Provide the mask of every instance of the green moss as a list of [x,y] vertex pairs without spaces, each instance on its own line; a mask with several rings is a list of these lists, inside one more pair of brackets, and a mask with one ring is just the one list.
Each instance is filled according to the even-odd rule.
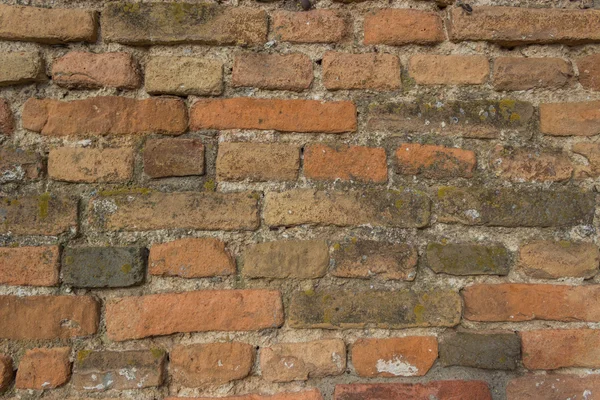
[[126,274],[130,273],[132,269],[132,265],[130,264],[125,264],[121,266],[121,271]]
[[165,353],[166,352],[162,349],[158,348],[151,348],[150,350],[154,358],[158,359],[158,358],[162,357]]
[[110,190],[104,190],[99,192],[99,195],[104,197],[128,194],[138,194],[147,195],[153,192],[150,188],[130,187],[124,187],[126,188],[121,188]]
[[77,356],[77,361],[78,363],[82,363],[85,359],[87,359],[92,352],[91,350],[82,350],[78,352],[76,358]]
[[51,197],[52,196],[48,193],[43,193],[45,194],[40,195],[38,201],[39,215],[41,219],[43,219],[47,218],[49,210],[49,204]]
[[216,189],[216,184],[214,180],[210,179],[204,183],[204,187],[206,191],[214,192]]

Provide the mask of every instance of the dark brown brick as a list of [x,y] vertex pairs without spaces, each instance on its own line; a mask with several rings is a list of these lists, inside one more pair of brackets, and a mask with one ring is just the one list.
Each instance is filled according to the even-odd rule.
[[203,175],[205,166],[204,153],[204,146],[201,140],[197,139],[150,139],[146,141],[143,154],[145,174],[153,178],[169,177],[174,176],[182,176]]
[[516,369],[520,360],[521,352],[520,338],[515,333],[479,333],[455,332],[443,336],[440,342],[440,346],[439,350],[441,363],[446,366],[461,366],[486,369],[499,370],[512,370]]
[[[2,147],[0,150],[0,183],[15,182],[32,179],[36,179],[41,177],[43,169],[43,163],[40,155],[36,151],[13,147]],[[2,132],[0,126],[0,134]]]
[[511,263],[511,259],[510,254],[504,245],[497,244],[477,244],[465,243],[453,244],[429,243],[427,247],[427,266],[437,273],[444,273],[452,275],[508,275]]
[[77,222],[78,202],[77,198],[46,193],[38,195],[14,198],[4,197],[0,199],[0,233],[6,233],[10,232],[16,235],[56,235],[77,229]]

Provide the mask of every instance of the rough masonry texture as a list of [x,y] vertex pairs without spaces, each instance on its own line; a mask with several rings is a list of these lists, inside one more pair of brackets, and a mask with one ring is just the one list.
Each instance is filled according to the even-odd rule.
[[567,400],[600,400],[600,0],[227,0],[0,0],[0,398],[11,400]]

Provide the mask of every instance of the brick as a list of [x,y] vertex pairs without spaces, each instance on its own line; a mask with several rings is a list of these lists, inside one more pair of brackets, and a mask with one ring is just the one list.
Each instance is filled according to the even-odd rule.
[[423,376],[429,371],[438,356],[438,346],[437,339],[433,336],[410,336],[406,337],[379,339],[359,339],[352,345],[352,361],[357,374],[362,377],[385,377],[408,376]]
[[12,358],[4,354],[0,354],[0,393],[8,389],[14,377]]
[[559,103],[550,103],[540,104],[540,129],[542,133],[555,136],[593,136],[600,133],[600,101],[591,101],[587,102]]
[[243,129],[274,130],[284,132],[306,132],[335,133],[352,132],[356,130],[357,124],[356,107],[352,102],[346,101],[323,102],[316,100],[308,100],[294,99],[290,100],[245,98],[230,98],[228,99],[210,99],[197,101],[192,105],[190,113],[190,126],[191,130],[212,129],[222,130],[231,129]]
[[350,89],[363,89],[392,90],[401,88],[401,80],[400,75],[401,67],[399,57],[390,54],[376,53],[353,54],[332,52],[326,52],[322,60],[322,77],[324,86],[329,90]]
[[92,200],[94,211],[92,219],[100,224],[105,230],[143,231],[163,229],[234,230],[255,230],[259,227],[258,204],[258,194],[249,192],[230,193],[194,192],[167,193],[152,192],[137,194],[108,194],[104,196],[100,196]]
[[600,286],[593,285],[577,286],[534,284],[480,284],[467,287],[462,291],[465,307],[464,317],[469,320],[476,321],[503,321],[512,322],[538,320],[551,321],[583,321],[596,322],[600,321],[600,308],[593,299],[600,295]]
[[381,190],[365,191],[321,191],[310,189],[294,189],[279,193],[269,192],[265,195],[265,203],[263,217],[266,224],[271,227],[285,226],[312,225],[356,226],[365,225],[388,227],[423,227],[428,225],[430,216],[430,200],[424,192],[413,191],[406,189],[402,191]]
[[11,135],[14,130],[14,119],[12,111],[8,102],[4,99],[0,99],[0,134],[5,135]]
[[253,87],[270,90],[281,90],[302,91],[310,88],[313,78],[313,65],[311,60],[307,55],[299,53],[283,54],[266,54],[247,53],[237,55],[234,60],[231,84],[235,87]]
[[574,177],[578,179],[593,178],[600,176],[600,144],[594,143],[574,143],[572,147],[572,152],[581,155],[587,159],[589,165],[576,165],[575,168]]
[[531,370],[543,369],[548,370],[563,368],[598,368],[600,364],[600,331],[591,329],[571,329],[549,330],[533,330],[520,332],[522,342],[523,360],[524,367]]
[[393,383],[384,384],[380,383],[372,384],[346,384],[336,385],[334,397],[335,400],[384,400],[407,399],[427,399],[448,400],[460,399],[463,400],[491,400],[492,398],[490,391],[486,382],[480,381],[471,381],[447,380],[445,381],[434,381],[423,384]]
[[399,46],[411,44],[430,45],[444,41],[445,37],[441,18],[439,14],[434,12],[410,9],[380,9],[366,14],[364,20],[364,44],[382,44],[395,46]]
[[[39,82],[47,80],[44,63],[38,52],[5,52],[0,54],[0,86],[5,86],[23,84],[35,82]],[[2,10],[0,7],[0,19]]]
[[104,41],[133,45],[177,44],[184,43],[193,43],[211,45],[259,45],[266,42],[267,30],[267,15],[265,11],[253,8],[241,7],[229,7],[212,4],[172,3],[145,3],[133,4],[122,1],[108,3],[103,10],[101,22],[103,30],[103,37]]
[[298,43],[335,43],[343,41],[350,31],[345,16],[336,10],[322,9],[299,12],[295,12],[279,10],[275,11],[271,14],[271,28],[275,39],[279,41]]
[[318,378],[343,374],[346,367],[346,345],[341,339],[331,339],[299,343],[284,343],[262,348],[260,356],[260,365],[262,378],[267,381],[276,382],[305,381],[311,378]]
[[19,182],[25,180],[33,180],[41,177],[43,169],[43,163],[40,154],[34,151],[10,146],[0,148],[0,183],[15,182]]
[[31,195],[15,198],[3,197],[0,202],[0,213],[2,223],[0,226],[0,233],[6,233],[10,232],[15,235],[56,235],[77,229],[77,223],[78,203],[76,198],[59,195],[55,195],[47,193],[39,195]]
[[69,9],[28,7],[20,6],[13,6],[2,4],[0,8],[0,40],[31,41],[51,44],[82,41],[89,42],[95,42],[97,37],[97,24],[95,12],[75,8]]
[[226,181],[274,181],[297,180],[300,165],[300,148],[294,145],[278,143],[220,142],[218,150],[216,165],[217,180]]
[[312,144],[305,147],[304,152],[304,173],[307,178],[317,180],[347,180],[367,182],[383,183],[387,181],[387,162],[385,149],[380,147],[350,146],[344,145],[334,146],[330,146],[323,144]]
[[401,143],[395,153],[396,169],[398,173],[405,175],[420,175],[426,178],[440,179],[443,178],[458,177],[469,178],[473,176],[473,171],[476,166],[476,156],[474,151],[435,145],[424,145],[412,143]]
[[160,133],[175,135],[183,133],[187,128],[187,114],[185,105],[182,100],[170,98],[152,98],[140,100],[124,97],[108,96],[69,101],[30,98],[24,105],[22,117],[23,128],[49,136],[66,136],[73,135],[82,136],[139,134]]
[[418,101],[406,103],[374,103],[369,106],[367,128],[371,130],[378,130],[390,132],[409,132],[430,133],[471,138],[496,138],[504,131],[525,132],[530,128],[534,109],[530,103],[508,99],[501,100],[451,101]]
[[166,353],[160,349],[150,350],[114,351],[98,351],[82,350],[78,352],[73,370],[72,385],[75,390],[94,391],[137,389],[160,386],[165,378]]
[[68,382],[71,375],[71,365],[69,358],[71,347],[63,347],[61,348],[37,348],[26,351],[18,366],[15,387],[18,389],[30,389],[37,390],[52,389],[63,385]]
[[576,190],[532,190],[467,188],[449,187],[438,187],[435,205],[438,222],[447,223],[459,223],[467,225],[501,226],[508,227],[540,227],[586,225],[592,222],[595,196],[592,192]]
[[490,68],[488,60],[486,56],[440,55],[434,55],[418,54],[411,56],[408,67],[411,78],[413,78],[417,84],[430,85],[471,85],[482,84],[486,82],[490,73]]
[[475,368],[498,370],[513,370],[517,368],[521,355],[521,345],[519,337],[513,333],[480,333],[454,332],[442,337],[440,344],[440,360],[444,366],[461,366]]
[[201,140],[197,139],[181,139],[168,138],[164,139],[150,139],[146,141],[143,153],[144,167],[144,173],[153,178],[159,178],[175,176],[191,176],[204,175],[205,171],[205,149]]
[[600,11],[592,10],[563,10],[556,8],[496,7],[492,6],[483,6],[481,7],[473,7],[472,13],[466,13],[459,7],[451,8],[450,13],[450,21],[448,28],[450,39],[455,42],[462,41],[487,41],[509,47],[528,44],[542,44],[559,43],[573,45],[600,41]]
[[508,91],[519,90],[527,90],[541,88],[558,88],[567,85],[571,80],[574,74],[571,64],[569,62],[559,58],[536,58],[514,57],[499,57],[494,60],[493,77],[493,85],[496,90],[504,90]]
[[150,275],[167,276],[177,276],[185,278],[198,278],[218,276],[225,276],[235,274],[236,270],[235,262],[233,258],[225,248],[225,243],[217,239],[209,238],[185,238],[161,244],[156,244],[151,247],[148,263],[148,267]]
[[460,297],[456,292],[445,290],[419,292],[405,289],[392,291],[379,291],[370,289],[366,291],[350,290],[328,290],[297,292],[293,294],[288,316],[290,326],[294,328],[312,328],[335,329],[364,328],[402,329],[411,327],[454,326],[459,323],[461,312],[461,302]]
[[247,377],[250,373],[254,362],[254,349],[252,345],[236,342],[218,343],[197,344],[185,346],[178,345],[171,349],[169,371],[174,383],[187,387],[200,387],[208,385],[220,385]]
[[195,95],[203,96],[220,95],[223,91],[223,65],[221,61],[205,58],[185,57],[163,56],[153,56],[147,63],[145,69],[145,88],[148,93],[155,94],[170,94],[182,96]]
[[80,248],[68,247],[63,250],[61,271],[63,283],[74,287],[97,288],[107,287],[112,288],[138,285],[143,282],[145,274],[145,261],[144,250],[137,247],[84,247]]
[[547,150],[532,148],[516,148],[499,145],[492,150],[489,162],[490,166],[497,176],[506,179],[519,182],[530,181],[561,181],[570,179],[573,172],[573,167],[571,162],[567,155],[559,150]]
[[506,392],[507,400],[551,400],[574,399],[585,399],[587,395],[589,400],[594,400],[593,394],[600,392],[600,379],[598,375],[582,376],[561,374],[543,375],[535,375],[531,374],[518,378],[511,379],[507,385]]
[[52,179],[61,181],[90,183],[99,182],[125,182],[130,181],[133,175],[134,157],[134,152],[132,148],[107,148],[101,149],[85,148],[61,147],[59,148],[50,149],[48,160],[48,176]]
[[72,51],[55,60],[52,65],[51,73],[54,83],[60,86],[72,89],[94,89],[106,87],[110,87],[122,89],[133,89],[138,88],[141,84],[141,77],[139,73],[137,65],[133,57],[129,53],[121,52],[113,52],[96,54],[88,52],[78,51]]
[[[206,397],[200,398],[203,400],[324,400],[318,389],[310,389],[297,392],[282,392],[272,395],[266,395],[252,394],[239,396],[221,397],[206,398]],[[189,397],[181,398],[170,397],[164,400],[195,400]]]
[[579,82],[585,89],[597,91],[600,90],[600,54],[594,54],[582,57],[576,60],[577,67],[579,72]]
[[272,242],[258,243],[246,250],[244,256],[244,266],[241,274],[253,278],[282,278],[311,279],[325,276],[329,263],[329,249],[326,241],[312,240],[281,240]]
[[4,284],[13,285],[52,286],[58,285],[59,281],[59,246],[41,246],[37,247],[27,246],[23,247],[0,247],[0,283]]
[[20,296],[2,295],[0,299],[0,324],[4,327],[0,332],[0,338],[18,340],[38,340],[63,339],[86,336],[96,333],[100,318],[99,311],[99,305],[92,297],[84,296]]
[[598,272],[598,268],[600,261],[600,253],[597,246],[592,243],[561,241],[536,241],[525,245],[521,247],[519,257],[519,269],[528,276],[541,279],[554,279],[571,277],[575,277],[588,279],[594,277]]
[[432,243],[427,244],[427,266],[437,273],[442,273],[461,276],[464,275],[508,275],[512,263],[510,254],[506,248],[500,244],[452,243],[454,244]]
[[110,300],[106,306],[106,316],[107,334],[111,340],[120,341],[183,332],[236,331],[250,331],[280,327],[283,323],[283,310],[280,292],[271,290],[203,290],[194,292],[159,294],[127,297]]

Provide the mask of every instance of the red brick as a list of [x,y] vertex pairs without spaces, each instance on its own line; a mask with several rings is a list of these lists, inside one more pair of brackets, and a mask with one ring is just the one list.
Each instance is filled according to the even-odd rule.
[[0,283],[4,284],[13,285],[54,286],[58,284],[59,280],[59,246],[41,246],[39,247],[0,247]]
[[600,368],[600,331],[591,329],[573,329],[555,330],[547,329],[541,330],[524,331],[520,333],[522,343],[523,365],[530,370],[542,369],[549,370],[574,367],[579,368]]
[[445,40],[445,36],[442,23],[442,19],[438,13],[427,11],[408,9],[382,9],[370,12],[365,16],[364,23],[364,44],[382,44],[398,46],[412,44],[419,44],[426,45],[438,43]]
[[304,54],[299,53],[283,54],[265,54],[247,53],[235,56],[233,67],[231,84],[235,87],[255,87],[263,89],[283,90],[302,91],[309,88],[313,80],[313,67],[312,62],[309,57]]
[[194,103],[190,112],[190,126],[191,130],[212,129],[224,130],[229,129],[246,129],[273,130],[285,132],[308,132],[335,133],[352,132],[356,130],[357,125],[356,106],[350,101],[326,102],[311,100],[292,100],[241,98],[231,98],[229,99],[214,99],[200,100]]
[[14,375],[13,368],[12,358],[4,354],[0,354],[0,393],[4,391],[9,387]]
[[328,52],[324,56],[322,61],[323,75],[323,83],[326,88],[330,90],[347,89],[366,89],[389,90],[399,89],[401,86],[400,72],[401,68],[399,57],[389,54],[375,53],[355,54]]
[[315,144],[306,146],[304,156],[304,173],[307,178],[318,180],[354,180],[368,182],[387,182],[387,165],[385,148],[374,148],[359,146],[348,146],[344,145],[333,147],[322,144]]
[[476,157],[473,151],[434,145],[423,145],[411,143],[401,143],[396,152],[396,169],[398,173],[405,175],[420,175],[426,178],[443,178],[458,177],[469,178],[473,176],[473,171],[476,166]]
[[352,347],[352,362],[358,375],[364,377],[424,376],[432,366],[438,356],[438,344],[435,336],[410,336],[408,337],[377,339],[358,339]]
[[13,6],[2,4],[0,8],[0,40],[32,41],[51,44],[81,41],[92,42],[96,41],[97,28],[96,13],[80,9],[39,8],[33,7]]
[[279,41],[298,43],[334,43],[342,41],[349,33],[348,25],[344,16],[339,12],[335,10],[320,9],[303,12],[276,11],[271,14],[271,28],[275,39]]
[[144,167],[145,174],[153,178],[169,177],[174,176],[186,176],[203,175],[205,171],[204,166],[205,162],[204,157],[205,149],[201,140],[197,139],[181,139],[167,138],[165,139],[151,139],[147,140],[143,151]]
[[27,351],[21,360],[18,367],[15,387],[18,389],[32,389],[36,390],[51,389],[61,386],[68,382],[71,374],[71,365],[69,358],[71,347],[64,347],[62,348],[38,348]]
[[600,89],[600,54],[594,54],[582,57],[576,60],[576,62],[579,72],[579,81],[582,86],[586,89],[590,90],[599,91]]
[[141,84],[141,78],[137,68],[136,62],[130,54],[122,52],[103,53],[97,54],[88,52],[72,51],[54,61],[51,72],[53,80],[57,85],[69,88],[77,88],[92,89],[106,87],[111,87],[123,89],[133,89],[138,88]]
[[214,397],[210,398],[206,397],[200,398],[188,398],[190,397],[180,398],[170,397],[164,400],[323,400],[323,399],[318,389],[311,389],[307,390],[294,392],[284,392],[271,395],[265,395],[253,394],[237,396],[223,397]]
[[392,383],[386,384],[350,384],[336,385],[334,396],[334,400],[375,400],[420,399],[453,400],[457,399],[464,400],[493,400],[486,382],[480,381],[470,381],[448,380],[446,381],[435,381],[423,384]]
[[254,346],[244,343],[231,342],[227,343],[214,343],[187,345],[178,345],[171,349],[169,371],[174,383],[187,387],[200,387],[208,385],[220,385],[247,377],[250,373],[254,362]]
[[600,41],[600,10],[563,10],[556,8],[497,7],[491,6],[483,6],[481,7],[473,7],[472,13],[467,13],[458,7],[451,8],[450,13],[449,33],[451,41],[484,40],[507,46],[512,46],[528,44],[546,44],[550,43],[577,44]]
[[0,148],[0,183],[13,182],[36,179],[41,177],[43,169],[43,162],[41,156],[36,151],[8,146]]
[[458,85],[481,84],[486,82],[490,73],[490,69],[488,60],[486,56],[438,55],[428,55],[422,54],[411,56],[409,63],[409,71],[410,75],[418,84],[431,85]]
[[560,103],[552,103],[540,104],[540,128],[542,133],[555,136],[592,136],[600,133],[600,101],[592,101],[588,102]]
[[103,149],[85,148],[62,147],[50,149],[48,160],[48,175],[51,179],[70,182],[83,182],[87,183],[102,182],[126,182],[131,180],[133,174],[134,160],[134,152],[132,148],[107,148]]
[[75,231],[77,228],[78,203],[77,198],[44,193],[40,195],[31,195],[23,197],[13,198],[4,197],[0,199],[0,214],[3,218],[3,222],[0,226],[0,232],[5,233],[11,232],[16,235],[53,235],[55,236],[68,231]]
[[581,155],[587,159],[589,165],[576,165],[575,170],[574,177],[578,179],[593,178],[600,176],[600,144],[596,143],[574,143],[572,147],[573,152]]
[[553,400],[576,399],[593,400],[597,397],[593,396],[600,391],[600,377],[597,375],[583,376],[560,374],[538,375],[531,374],[519,378],[515,378],[509,381],[506,390],[507,400]]
[[0,338],[19,340],[32,340],[63,339],[86,336],[96,333],[100,317],[99,312],[99,305],[92,297],[84,296],[18,296],[2,295],[0,299],[0,326],[4,326],[0,333]]
[[600,286],[596,285],[577,286],[532,284],[477,284],[463,289],[463,295],[465,307],[464,316],[467,320],[478,321],[503,321],[512,322],[536,320],[571,321],[579,321],[600,322],[600,306],[595,299],[600,295]]
[[4,99],[0,99],[0,134],[5,135],[11,135],[14,130],[14,120],[11,108],[9,103]]
[[280,292],[269,290],[204,290],[193,292],[160,294],[119,298],[110,300],[106,306],[106,325],[109,338],[118,341],[183,332],[230,331],[249,331],[280,327],[283,323],[283,311]]
[[489,162],[491,168],[495,171],[496,175],[502,178],[518,182],[531,181],[562,181],[570,179],[573,172],[573,166],[568,156],[564,153],[558,150],[549,150],[530,148],[514,148],[497,145],[491,153]]
[[522,246],[520,250],[519,261],[519,268],[527,275],[535,278],[546,279],[555,279],[569,277],[582,277],[586,279],[591,278],[597,274],[600,261],[600,253],[597,246],[592,243],[560,241],[537,241]]
[[298,172],[300,165],[300,146],[278,143],[220,142],[219,146],[216,164],[218,180],[227,181],[274,181],[297,180]]
[[308,342],[275,344],[261,349],[260,360],[262,379],[272,382],[306,381],[310,378],[318,378],[342,374],[346,367],[346,350],[345,343],[338,339],[331,339]]
[[217,239],[209,238],[185,238],[166,243],[153,245],[150,249],[148,264],[148,270],[151,275],[168,276],[178,276],[186,278],[195,278],[232,275],[236,273],[235,263],[233,258],[225,248],[225,243]]
[[22,117],[24,128],[50,136],[63,136],[76,135],[80,136],[99,135],[147,134],[151,133],[180,134],[187,129],[187,117],[186,106],[182,100],[170,98],[152,98],[141,100],[123,97],[109,96],[70,101],[31,98],[24,105]]
[[555,88],[562,87],[569,83],[574,73],[571,65],[569,62],[559,58],[536,58],[514,57],[499,57],[494,60],[493,77],[493,85],[496,90],[526,90],[538,88]]

